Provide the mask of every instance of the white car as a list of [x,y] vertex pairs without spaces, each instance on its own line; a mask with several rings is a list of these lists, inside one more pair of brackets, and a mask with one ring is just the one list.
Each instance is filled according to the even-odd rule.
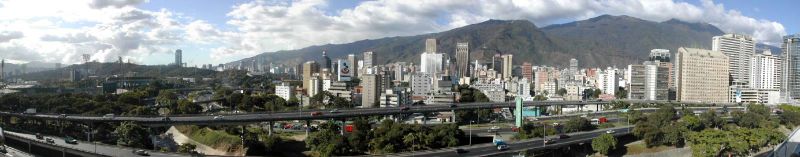
[[611,134],[615,133],[615,131],[613,130],[607,130],[606,133]]
[[498,130],[501,128],[498,126],[492,126],[491,129],[494,130]]
[[508,149],[508,145],[502,144],[503,145],[498,145],[497,148],[499,151],[507,150]]
[[213,119],[215,120],[219,120],[225,118],[221,115],[216,115],[218,116],[214,116]]

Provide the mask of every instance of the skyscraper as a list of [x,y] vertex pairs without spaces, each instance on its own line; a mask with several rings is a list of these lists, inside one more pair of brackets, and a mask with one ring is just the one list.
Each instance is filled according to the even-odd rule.
[[729,63],[728,58],[723,52],[700,49],[680,47],[678,51],[676,59],[677,77],[677,100],[685,102],[729,102],[729,88],[728,78]]
[[363,53],[363,65],[362,67],[366,68],[364,69],[374,66],[375,62],[375,59],[373,55],[374,55],[372,51],[368,51]]
[[5,63],[5,59],[2,59],[2,61],[0,61],[0,81],[1,83],[4,79],[5,74],[4,67]]
[[751,88],[760,89],[779,89],[773,85],[775,85],[775,81],[777,70],[776,62],[777,58],[770,53],[772,52],[768,49],[765,49],[763,53],[755,54],[751,61],[751,73],[750,78]]
[[426,53],[437,53],[437,43],[436,39],[430,38],[426,40],[425,54]]
[[748,88],[750,78],[750,61],[755,52],[755,42],[751,36],[736,34],[725,34],[725,35],[713,37],[712,44],[712,51],[719,51],[728,56],[729,62],[729,72],[731,79],[732,77],[731,84],[735,86],[734,88]]
[[378,104],[379,97],[381,92],[380,87],[381,89],[381,78],[379,75],[371,74],[367,74],[362,76],[362,80],[361,84],[363,88],[362,94],[361,103],[363,107],[376,107]]
[[442,65],[443,55],[440,53],[424,53],[422,54],[421,55],[421,72],[433,75],[437,75],[442,72]]
[[314,73],[318,73],[319,71],[319,64],[318,64],[314,61],[306,61],[302,66],[303,87],[303,88],[307,90],[307,93],[307,94],[311,94],[308,91],[309,91],[312,85],[310,81],[313,77],[314,79]]
[[352,75],[353,78],[357,78],[359,73],[359,69],[358,60],[357,56],[354,54],[349,54],[347,57],[348,62],[351,64],[351,70],[353,70]]
[[331,59],[327,56],[327,52],[325,51],[323,51],[322,54],[323,64],[323,68],[334,70],[332,68],[332,63]]
[[457,69],[458,77],[466,77],[471,76],[467,73],[469,73],[469,52],[468,43],[464,43],[460,42],[456,44],[456,57]]
[[502,55],[502,75],[504,79],[508,80],[513,77],[512,76],[513,60],[513,55],[509,54],[505,54],[507,55]]
[[667,69],[667,77],[669,78],[667,81],[667,87],[674,90],[675,86],[674,85],[675,75],[673,63],[670,61],[672,60],[670,51],[665,49],[652,49],[649,55],[649,57],[648,61],[652,61],[657,63],[660,67],[666,67]]
[[182,51],[181,49],[177,49],[175,52],[175,63],[173,63],[177,66],[182,66]]
[[792,102],[789,100],[796,100],[800,99],[800,34],[794,34],[794,35],[783,36],[783,42],[781,47],[783,52],[782,55],[782,65],[781,84],[780,82],[781,90],[781,96],[786,102]]
[[665,66],[659,64],[659,61],[646,61],[640,65],[629,65],[627,70],[630,76],[630,82],[628,85],[628,99],[653,100],[667,100],[668,96],[668,86],[667,81],[670,80],[668,73],[669,73],[669,69]]
[[573,75],[573,76],[578,74],[578,60],[574,58],[571,58],[569,62],[569,66],[570,74]]

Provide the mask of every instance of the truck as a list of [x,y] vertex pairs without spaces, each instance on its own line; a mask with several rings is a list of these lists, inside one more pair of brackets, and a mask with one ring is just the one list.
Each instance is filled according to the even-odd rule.
[[30,108],[26,109],[23,113],[26,114],[36,114],[36,109],[34,108]]

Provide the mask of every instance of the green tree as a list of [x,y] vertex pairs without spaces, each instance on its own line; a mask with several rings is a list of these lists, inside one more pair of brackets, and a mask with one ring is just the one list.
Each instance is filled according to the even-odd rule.
[[703,125],[701,121],[698,117],[691,114],[688,114],[684,116],[681,118],[682,125],[683,123],[685,125],[683,126],[691,131],[699,131],[703,129]]
[[570,118],[570,120],[565,123],[565,128],[564,128],[566,132],[575,132],[586,131],[594,129],[594,127],[587,119],[580,117],[573,117],[575,118]]
[[148,136],[149,134],[147,130],[141,126],[132,122],[127,121],[122,123],[114,131],[117,136],[118,134],[117,145],[130,147],[143,148],[149,144],[150,144],[150,140]]
[[701,121],[706,128],[721,128],[721,127],[723,124],[724,120],[717,116],[715,111],[713,110],[714,109],[710,110],[699,115],[701,116],[699,117]]
[[159,105],[168,106],[174,106],[177,102],[178,97],[177,93],[173,90],[161,90],[156,98],[157,103],[159,103]]
[[567,95],[567,90],[565,88],[561,88],[555,93],[558,95],[563,97],[566,93]]
[[189,153],[195,150],[196,149],[196,145],[189,143],[185,143],[181,144],[178,148],[177,151],[183,153]]
[[599,98],[599,97],[602,93],[603,92],[599,89],[594,89],[592,96],[592,98]]
[[615,93],[615,97],[618,99],[623,99],[627,98],[627,93],[629,93],[625,90],[626,89],[622,87],[618,87],[618,89]]
[[202,107],[200,105],[193,103],[190,101],[183,99],[178,101],[178,104],[175,111],[179,114],[197,114],[201,112],[202,111]]
[[617,141],[615,137],[610,134],[604,134],[592,139],[592,143],[591,145],[593,150],[605,155],[608,155],[610,151],[616,149]]

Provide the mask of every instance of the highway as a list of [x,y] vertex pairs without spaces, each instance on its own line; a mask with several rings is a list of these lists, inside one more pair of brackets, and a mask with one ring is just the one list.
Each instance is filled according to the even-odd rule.
[[[385,115],[393,115],[409,113],[421,113],[462,110],[487,109],[509,107],[514,107],[514,102],[505,102],[501,103],[491,102],[489,103],[465,103],[463,104],[455,103],[456,107],[451,107],[452,104],[438,104],[413,106],[404,111],[401,107],[369,108],[341,109],[336,112],[330,112],[330,110],[310,110],[268,113],[260,113],[240,114],[222,115],[222,118],[215,119],[213,115],[181,115],[169,117],[169,120],[165,120],[158,116],[120,116],[114,117],[71,115],[64,117],[54,114],[26,114],[18,113],[0,112],[1,116],[11,116],[24,118],[73,121],[82,122],[112,122],[133,121],[147,125],[187,125],[244,124],[271,121],[298,120],[308,120],[331,119],[368,116]],[[607,104],[610,102],[604,101],[591,101],[587,102],[575,101],[538,101],[534,102],[524,102],[522,106],[542,106],[565,105],[586,105]],[[320,114],[316,115],[311,114],[319,111]]]
[[[593,138],[606,133],[607,130],[615,130],[614,136],[622,136],[630,133],[629,128],[631,131],[633,126],[625,126],[623,127],[605,129],[600,129],[587,132],[569,133],[570,138],[564,139],[558,139],[557,135],[547,137],[547,139],[557,139],[555,143],[543,145],[543,138],[537,138],[511,142],[508,142],[509,150],[499,151],[492,143],[469,146],[456,147],[434,150],[410,152],[387,155],[390,156],[419,156],[442,157],[476,156],[510,156],[516,154],[516,152],[527,150],[540,150],[550,148],[557,148],[568,145],[584,142],[590,142]],[[458,154],[454,151],[457,149],[462,149],[468,152]]]
[[[78,144],[68,144],[60,137],[49,136],[45,136],[45,138],[52,138],[55,142],[49,145],[55,145],[61,147],[70,148],[93,153],[107,156],[120,157],[137,157],[140,156],[132,153],[134,149],[130,148],[101,144],[89,143],[91,142],[78,141]],[[10,134],[36,141],[40,143],[47,143],[43,140],[39,140],[35,138],[35,135],[19,133],[16,132],[4,131],[6,135]],[[147,150],[151,157],[152,156],[174,157],[181,156],[186,156],[189,154],[182,154],[164,153]]]

